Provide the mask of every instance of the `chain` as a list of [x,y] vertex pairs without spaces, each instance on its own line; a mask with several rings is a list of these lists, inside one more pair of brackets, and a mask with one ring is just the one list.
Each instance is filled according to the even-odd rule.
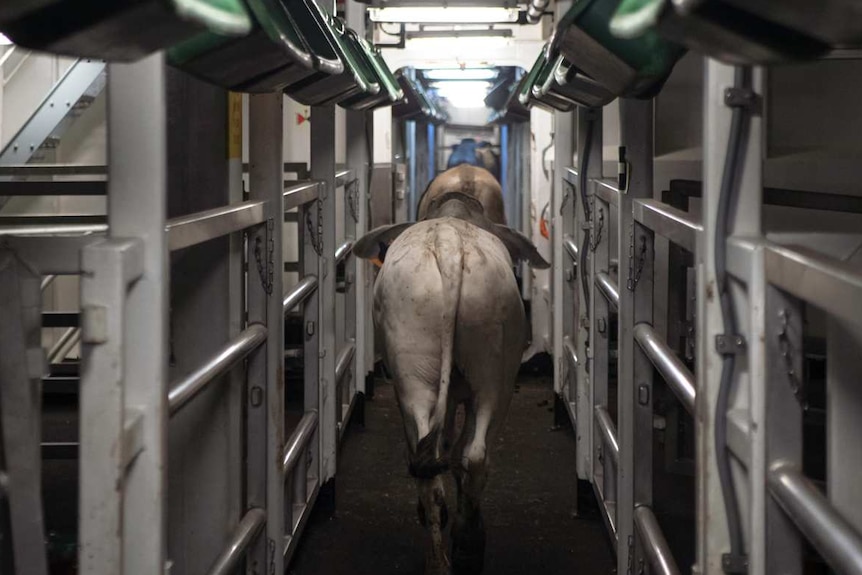
[[[274,239],[273,234],[274,226],[274,222],[271,218],[267,220],[265,238],[256,237],[254,253],[258,271],[262,285],[266,294],[270,295],[272,294],[274,279]],[[262,244],[266,242],[267,250],[267,254],[264,258]]]
[[598,210],[598,219],[595,231],[590,240],[590,245],[589,247],[591,252],[595,252],[600,243],[603,229],[604,221],[604,209],[600,207]]
[[359,220],[357,205],[359,193],[358,179],[354,179],[348,184],[346,196],[349,210],[352,218],[357,224]]
[[275,575],[275,556],[276,548],[275,541],[270,538],[267,540],[269,551],[269,575]]
[[804,383],[798,375],[794,366],[794,357],[789,334],[790,322],[790,312],[786,309],[781,309],[778,314],[781,319],[781,327],[778,333],[780,351],[785,363],[786,374],[795,397],[805,411],[808,409],[808,404],[805,391]]
[[627,283],[628,290],[633,292],[639,283],[645,262],[647,249],[645,236],[641,236],[641,245],[637,265],[635,265],[634,242],[634,227],[633,224],[630,228],[629,257],[629,275]]
[[632,535],[629,535],[627,542],[627,575],[633,575],[634,545],[634,539]]
[[575,186],[570,182],[563,180],[565,185],[564,194],[560,207],[560,215],[562,215],[565,208],[571,197],[575,191]]
[[306,212],[306,228],[310,237],[312,247],[319,258],[322,257],[322,251],[323,247],[322,242],[323,231],[322,214],[322,201],[318,200],[316,205],[317,211],[317,225],[315,226],[312,219],[311,210],[307,209]]

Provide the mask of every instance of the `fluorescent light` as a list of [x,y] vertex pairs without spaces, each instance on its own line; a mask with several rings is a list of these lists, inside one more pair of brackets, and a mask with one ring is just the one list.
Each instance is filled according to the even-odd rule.
[[0,46],[5,46],[12,45],[13,43],[10,39],[1,33],[0,34]]
[[484,58],[493,55],[495,50],[508,46],[511,39],[497,36],[484,37],[442,38],[415,38],[407,41],[407,49],[422,50],[425,54],[432,55],[436,58],[449,58],[454,57],[456,61],[461,61],[465,58],[480,55]]
[[369,16],[372,21],[377,22],[406,23],[452,23],[460,24],[477,23],[510,23],[518,21],[518,8],[490,7],[415,7],[402,7],[368,8]]
[[424,76],[428,79],[433,81],[446,80],[491,80],[497,77],[497,70],[490,68],[449,68],[447,69],[431,69],[424,71]]
[[432,88],[436,90],[440,96],[448,100],[451,105],[458,108],[470,108],[485,107],[484,100],[487,95],[490,85],[488,82],[480,81],[469,81],[455,80],[453,81],[442,81],[433,83]]

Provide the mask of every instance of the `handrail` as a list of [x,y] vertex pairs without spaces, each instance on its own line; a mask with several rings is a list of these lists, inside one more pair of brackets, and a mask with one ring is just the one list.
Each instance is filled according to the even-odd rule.
[[347,372],[355,353],[355,343],[348,343],[339,354],[336,361],[335,378],[336,382],[340,382]]
[[352,240],[347,240],[336,249],[335,256],[335,260],[337,266],[351,253],[351,251],[353,244]]
[[573,343],[570,336],[565,336],[563,340],[563,345],[566,352],[566,355],[573,367],[577,367],[579,361],[577,356],[577,352]]
[[634,337],[646,355],[690,414],[694,414],[696,395],[695,377],[651,325],[644,323],[640,323],[634,326]]
[[79,327],[68,327],[50,350],[48,354],[48,360],[50,364],[61,362],[64,360],[71,350],[78,342],[81,336],[81,331]]
[[596,274],[595,279],[596,284],[608,301],[618,307],[619,305],[619,290],[617,285],[606,272],[600,272]]
[[672,554],[666,539],[652,510],[647,506],[639,505],[635,507],[634,515],[635,523],[643,543],[643,547],[654,573],[658,575],[680,575],[680,571]]
[[298,306],[314,293],[318,286],[318,280],[316,275],[308,275],[301,279],[284,297],[283,302],[283,313],[287,314]]
[[577,266],[578,260],[579,249],[573,237],[566,233],[563,237],[563,246],[576,266]]
[[562,173],[562,178],[569,183],[578,186],[578,173],[577,168],[573,167],[566,167]]
[[235,529],[225,550],[221,553],[207,573],[209,575],[229,575],[235,572],[236,568],[246,552],[251,542],[255,540],[262,530],[266,522],[266,514],[262,509],[252,508],[246,513]]
[[816,305],[831,315],[853,321],[857,314],[848,314],[847,310],[855,308],[862,299],[862,276],[857,267],[803,248],[789,248],[772,244],[764,249],[766,280],[770,283],[808,302]]
[[318,412],[314,410],[305,413],[287,442],[284,449],[282,459],[282,471],[285,476],[291,473],[299,461],[310,439],[317,427],[318,423]]
[[610,452],[612,461],[615,467],[619,467],[619,457],[620,451],[616,433],[616,428],[607,409],[602,406],[596,406],[594,411],[596,418],[596,422],[601,433],[604,445],[608,447]]
[[173,385],[168,395],[169,412],[171,416],[176,413],[205,388],[208,384],[227,371],[265,341],[267,337],[267,328],[259,324],[253,324],[243,331],[197,369]]
[[266,220],[264,211],[265,201],[247,202],[249,201],[207,210],[171,219],[167,222],[166,227],[169,249],[173,251],[185,248],[260,224]]
[[845,575],[862,575],[862,536],[850,523],[845,520],[813,482],[809,479],[793,464],[785,461],[778,461],[770,466],[767,482],[771,494],[788,516],[829,565],[838,573]]
[[634,220],[690,252],[696,252],[698,238],[703,231],[703,227],[701,223],[694,220],[689,213],[652,199],[634,199],[632,206]]
[[336,172],[335,177],[335,187],[337,188],[345,186],[349,183],[353,181],[355,178],[353,169],[344,169]]
[[608,204],[615,206],[619,206],[619,197],[622,192],[620,191],[616,182],[612,180],[604,179],[594,179],[595,184],[595,194],[601,199]]
[[40,225],[36,224],[26,225],[0,225],[0,236],[63,236],[84,235],[104,233],[108,231],[108,224],[92,224],[82,223],[80,224],[48,224]]
[[292,209],[306,204],[317,199],[320,194],[320,190],[321,182],[315,181],[286,181],[284,184],[283,199],[283,207],[284,211],[288,211]]

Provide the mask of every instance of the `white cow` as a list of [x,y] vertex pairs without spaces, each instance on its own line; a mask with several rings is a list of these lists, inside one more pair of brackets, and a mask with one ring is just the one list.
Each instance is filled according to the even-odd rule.
[[[452,570],[456,573],[480,573],[483,567],[485,536],[479,501],[488,473],[488,448],[508,409],[527,337],[525,313],[512,269],[512,260],[526,260],[536,267],[549,267],[526,237],[485,217],[482,206],[474,197],[453,191],[431,200],[425,220],[414,224],[399,224],[378,228],[360,239],[353,250],[359,257],[376,258],[381,247],[391,243],[376,282],[374,294],[374,320],[387,367],[393,376],[408,443],[409,472],[416,478],[419,492],[419,514],[430,535],[425,571],[430,575],[450,574],[444,539],[447,511],[441,474],[451,466],[457,485],[457,509],[452,530]],[[455,413],[459,404],[465,405],[465,423],[459,436],[455,438]]]

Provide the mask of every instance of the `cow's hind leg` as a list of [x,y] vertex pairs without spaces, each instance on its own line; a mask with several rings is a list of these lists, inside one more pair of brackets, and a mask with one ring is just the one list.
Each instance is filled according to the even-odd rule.
[[477,412],[472,405],[468,404],[464,431],[455,452],[460,453],[460,457],[452,463],[458,491],[457,500],[457,510],[451,531],[452,545],[451,553],[454,575],[475,575],[483,570],[486,534],[480,504],[482,495],[487,479],[487,465],[488,461],[485,444],[490,417],[481,410]]

